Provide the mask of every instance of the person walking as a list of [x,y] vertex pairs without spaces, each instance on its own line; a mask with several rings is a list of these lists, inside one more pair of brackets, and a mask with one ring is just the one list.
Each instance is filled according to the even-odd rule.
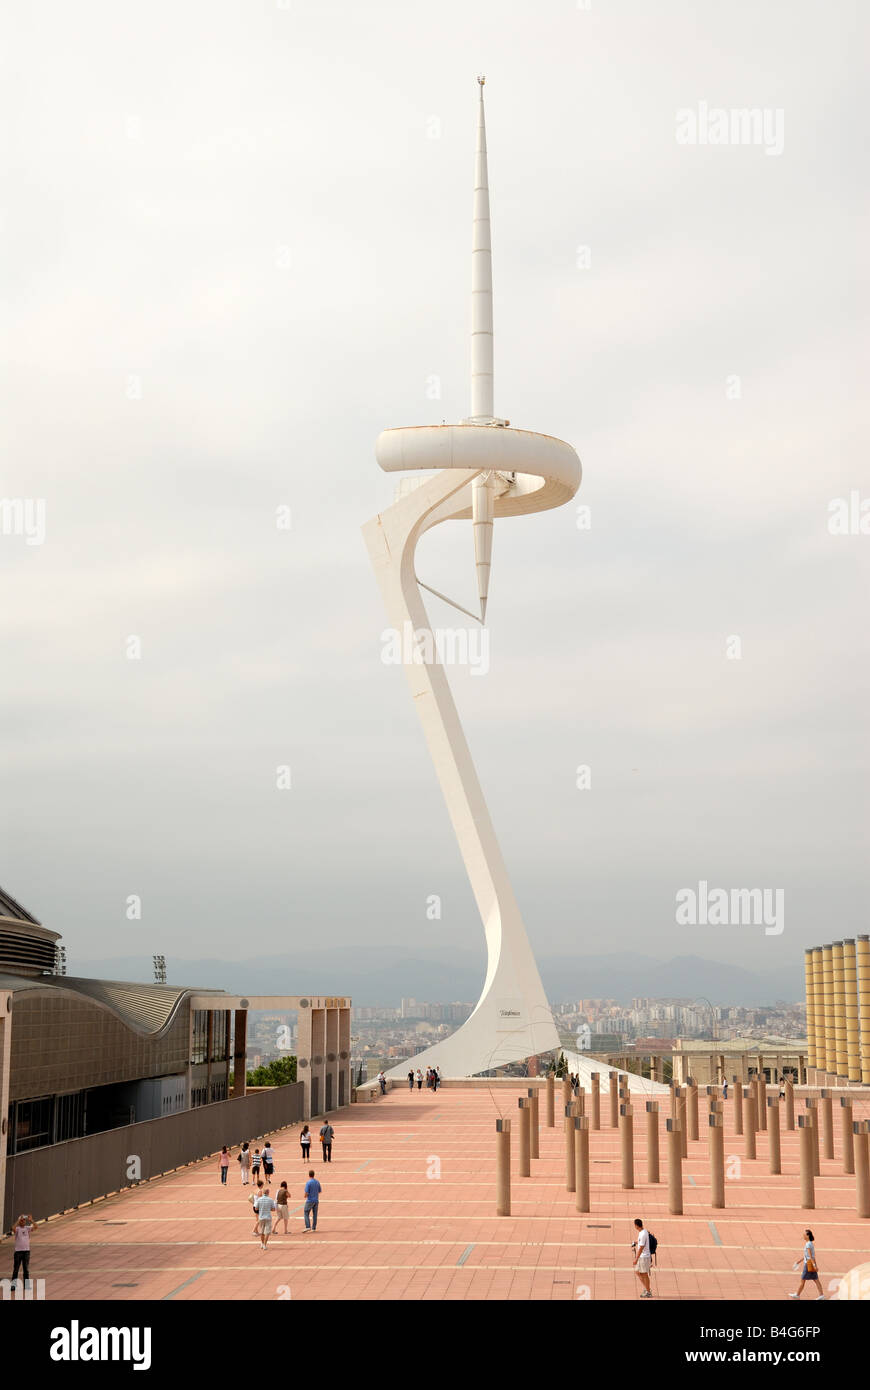
[[258,1147],[254,1152],[252,1159],[252,1180],[256,1183],[259,1179],[260,1171],[262,1159],[260,1150]]
[[309,1159],[311,1140],[311,1134],[307,1122],[300,1133],[300,1142],[302,1153],[302,1160],[307,1163]]
[[219,1163],[221,1184],[225,1186],[227,1182],[227,1178],[230,1160],[228,1149],[226,1145],[222,1147]]
[[247,1200],[248,1200],[254,1214],[254,1225],[252,1235],[259,1235],[257,1204],[260,1197],[263,1193],[264,1188],[264,1184],[261,1179],[257,1184]]
[[386,1094],[386,1076],[382,1069],[378,1074],[377,1078],[382,1096]]
[[283,1220],[284,1224],[284,1235],[290,1234],[288,1229],[290,1212],[289,1201],[290,1194],[288,1188],[287,1182],[283,1181],[278,1188],[275,1199],[276,1203],[275,1217],[274,1217],[276,1228],[278,1223]]
[[651,1258],[649,1233],[644,1227],[641,1219],[635,1219],[634,1224],[636,1232],[636,1239],[632,1246],[635,1252],[633,1261],[636,1275],[640,1280],[643,1287],[640,1297],[644,1299],[651,1298],[650,1278]]
[[814,1283],[816,1290],[816,1301],[824,1301],[824,1295],[820,1290],[820,1279],[814,1243],[813,1231],[807,1228],[804,1233],[805,1241],[802,1258],[795,1262],[793,1268],[797,1269],[801,1265],[801,1280],[797,1291],[789,1294],[790,1298],[796,1299],[800,1297],[807,1282]]
[[257,1199],[256,1208],[258,1219],[258,1232],[261,1238],[261,1250],[265,1251],[267,1247],[269,1238],[272,1232],[272,1215],[276,1208],[276,1204],[270,1193],[270,1188],[265,1186],[261,1196]]
[[440,1067],[436,1066],[435,1071],[435,1087],[436,1093],[438,1087],[441,1083],[442,1079],[441,1076]]
[[728,1083],[726,1078],[723,1082],[723,1100],[727,1102],[728,1096]]
[[16,1221],[13,1232],[14,1236],[13,1271],[12,1280],[16,1281],[19,1276],[19,1269],[22,1270],[25,1283],[30,1280],[30,1266],[31,1234],[34,1224],[31,1214],[21,1214]]
[[320,1196],[322,1189],[321,1185],[315,1176],[314,1170],[309,1170],[309,1175],[304,1187],[305,1199],[303,1208],[304,1212],[305,1231],[316,1230]]
[[409,1090],[413,1092],[414,1086],[414,1072],[412,1068],[407,1075]]
[[333,1127],[329,1124],[328,1120],[324,1119],[319,1134],[320,1140],[322,1147],[322,1162],[331,1162],[334,1133]]
[[243,1143],[242,1148],[237,1156],[240,1167],[242,1185],[248,1185],[250,1180],[251,1162],[251,1155],[248,1141]]
[[274,1168],[274,1153],[271,1147],[270,1140],[266,1139],[262,1153],[264,1179],[268,1183],[273,1176]]
[[416,1071],[416,1081],[418,1092],[422,1090],[423,1080],[423,1074],[419,1066]]

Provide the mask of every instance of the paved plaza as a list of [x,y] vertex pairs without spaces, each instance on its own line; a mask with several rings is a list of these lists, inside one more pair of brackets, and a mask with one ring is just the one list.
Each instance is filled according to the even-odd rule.
[[[740,1176],[726,1180],[726,1210],[711,1209],[705,1097],[701,1096],[701,1137],[683,1162],[685,1215],[667,1215],[667,1183],[646,1184],[644,1104],[635,1101],[635,1190],[621,1190],[618,1133],[606,1127],[590,1134],[591,1213],[578,1214],[566,1189],[562,1124],[547,1130],[541,1092],[541,1158],[532,1162],[532,1178],[518,1178],[517,1098],[527,1091],[520,1084],[445,1088],[436,1094],[395,1089],[383,1099],[343,1109],[330,1116],[336,1132],[332,1165],[311,1162],[323,1185],[319,1230],[303,1232],[302,1187],[307,1172],[298,1143],[298,1125],[273,1135],[276,1184],[286,1178],[291,1192],[291,1234],[276,1234],[262,1254],[234,1153],[227,1187],[220,1185],[217,1156],[39,1225],[33,1233],[31,1274],[45,1281],[46,1300],[397,1299],[636,1299],[640,1290],[631,1270],[632,1219],[639,1215],[660,1241],[652,1285],[657,1300],[784,1299],[798,1284],[792,1268],[808,1223],[815,1233],[823,1289],[828,1294],[836,1278],[870,1257],[870,1222],[855,1215],[855,1178],[841,1173],[838,1132],[836,1160],[822,1160],[814,1213],[800,1209],[797,1134],[782,1131],[782,1176],[768,1174],[767,1134],[758,1134],[756,1161],[743,1159],[744,1139],[733,1134],[731,1102],[726,1107],[726,1164],[736,1155]],[[512,1119],[512,1216],[496,1217],[495,1120],[502,1114]],[[665,1178],[667,1096],[660,1106],[661,1177]],[[11,1241],[5,1240],[0,1255],[3,1274],[12,1272]],[[870,1098],[855,1104],[855,1118],[870,1118]],[[607,1125],[607,1098],[602,1098],[602,1124]]]

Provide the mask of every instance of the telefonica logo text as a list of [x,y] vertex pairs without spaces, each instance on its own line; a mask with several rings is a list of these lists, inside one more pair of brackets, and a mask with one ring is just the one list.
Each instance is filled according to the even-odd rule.
[[468,666],[472,675],[482,675],[488,672],[490,664],[489,630],[483,627],[467,629],[429,628],[415,629],[411,622],[405,621],[401,631],[392,627],[381,632],[381,662],[386,665],[445,665]]
[[701,100],[696,109],[682,107],[676,111],[675,141],[682,145],[719,146],[762,146],[767,156],[780,156],[784,148],[784,110],[780,108],[744,108],[728,109],[711,107]]
[[54,1327],[51,1334],[50,1358],[55,1361],[101,1361],[119,1361],[132,1362],[134,1371],[149,1370],[151,1365],[151,1329],[147,1327],[140,1328],[80,1326],[78,1320],[72,1320],[69,1327]]
[[766,935],[780,935],[784,928],[784,889],[709,888],[706,880],[700,880],[697,890],[685,887],[676,892],[676,921],[678,925],[756,926],[764,925]]

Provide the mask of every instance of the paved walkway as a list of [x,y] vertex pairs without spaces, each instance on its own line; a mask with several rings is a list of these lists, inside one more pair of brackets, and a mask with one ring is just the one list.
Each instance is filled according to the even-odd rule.
[[[635,1190],[621,1190],[618,1135],[608,1128],[591,1134],[592,1212],[580,1215],[564,1186],[564,1140],[561,1128],[547,1130],[541,1093],[541,1159],[533,1161],[531,1180],[517,1177],[517,1096],[526,1092],[519,1083],[516,1090],[454,1089],[420,1093],[395,1090],[382,1100],[345,1109],[331,1116],[336,1132],[333,1164],[311,1163],[324,1186],[317,1234],[304,1234],[301,1204],[307,1166],[301,1162],[297,1126],[273,1135],[277,1181],[288,1179],[291,1193],[291,1235],[276,1234],[262,1254],[233,1153],[228,1187],[221,1187],[216,1157],[38,1226],[33,1236],[32,1275],[45,1281],[45,1299],[180,1300],[221,1299],[636,1299],[640,1288],[631,1271],[632,1219],[639,1214],[660,1240],[653,1289],[657,1299],[783,1299],[797,1281],[791,1267],[801,1250],[803,1228],[813,1226],[825,1292],[839,1275],[870,1257],[870,1221],[855,1217],[855,1178],[842,1174],[839,1160],[823,1161],[812,1214],[800,1211],[797,1135],[782,1132],[783,1175],[769,1176],[766,1133],[759,1133],[755,1162],[743,1159],[744,1141],[731,1132],[731,1102],[727,1105],[726,1161],[733,1155],[724,1211],[710,1208],[705,1096],[701,1095],[701,1137],[684,1161],[685,1215],[667,1215],[667,1186],[645,1183],[645,1113],[635,1114]],[[500,1113],[512,1117],[513,1216],[495,1217],[495,1120]],[[662,1177],[665,1173],[667,1099],[661,1106]],[[0,1250],[0,1265],[13,1264],[10,1240]],[[870,1117],[870,1100],[855,1106],[855,1118]]]

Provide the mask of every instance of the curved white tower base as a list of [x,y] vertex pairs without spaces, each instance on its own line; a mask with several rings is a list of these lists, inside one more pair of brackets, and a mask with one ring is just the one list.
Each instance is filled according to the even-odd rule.
[[[404,667],[484,925],[488,954],[487,974],[480,1000],[470,1018],[449,1038],[411,1059],[414,1067],[439,1066],[443,1076],[468,1076],[560,1046],[558,1036],[442,665],[419,662]],[[469,510],[471,482],[477,470],[449,470],[426,481],[362,528],[392,625],[401,634],[409,623],[416,632],[431,630],[415,576],[414,555],[418,538],[430,527]],[[404,1063],[388,1074],[401,1076],[410,1064]]]

